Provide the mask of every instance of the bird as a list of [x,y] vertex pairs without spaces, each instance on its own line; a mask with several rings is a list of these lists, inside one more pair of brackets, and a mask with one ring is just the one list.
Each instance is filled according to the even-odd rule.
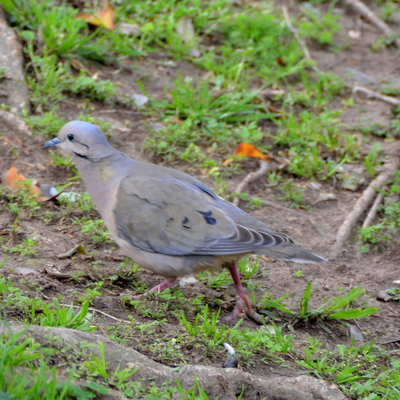
[[242,285],[237,266],[239,260],[247,254],[252,253],[299,263],[319,263],[327,260],[295,244],[286,234],[276,232],[264,223],[219,196],[201,181],[181,171],[147,162],[138,161],[130,158],[110,145],[103,133],[93,124],[81,121],[71,121],[64,125],[55,138],[46,142],[44,148],[57,148],[71,156],[82,178],[84,185],[113,239],[126,254],[142,267],[162,276],[167,279],[148,291],[161,291],[171,286],[178,278],[209,269],[214,270],[228,268],[236,288],[237,300],[231,317],[235,318],[243,313],[260,323],[261,317],[252,307],[248,292]]

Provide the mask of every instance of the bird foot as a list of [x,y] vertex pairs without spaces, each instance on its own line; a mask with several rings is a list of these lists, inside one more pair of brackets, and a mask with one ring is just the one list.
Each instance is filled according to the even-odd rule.
[[[241,314],[244,314],[249,318],[253,320],[257,323],[261,325],[263,324],[263,321],[260,315],[250,306],[250,302],[248,298],[247,297],[247,301],[246,301],[242,298],[239,297],[236,304],[232,314],[224,319],[227,322],[235,321],[239,319]],[[246,308],[243,306],[246,304]]]
[[261,317],[258,313],[254,311],[251,305],[249,294],[247,290],[243,288],[236,263],[232,261],[227,267],[233,279],[236,288],[238,299],[234,310],[232,314],[228,319],[229,320],[238,319],[239,315],[244,312],[248,317],[252,319],[257,323],[262,325],[263,323]]
[[250,319],[254,320],[257,324],[262,325],[264,324],[263,319],[262,320],[261,315],[254,310],[252,309],[248,310],[246,310],[246,314]]
[[144,293],[139,295],[128,295],[127,297],[133,300],[139,300],[147,297],[149,293],[157,291],[157,292],[161,292],[165,290],[167,288],[173,285],[174,282],[175,284],[176,279],[171,279],[173,280],[168,280],[164,281],[150,289]]

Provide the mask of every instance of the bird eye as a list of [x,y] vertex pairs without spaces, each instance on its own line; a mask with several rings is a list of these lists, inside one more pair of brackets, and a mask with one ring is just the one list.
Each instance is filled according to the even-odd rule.
[[69,141],[73,141],[74,139],[74,135],[73,134],[69,134],[68,133],[67,138]]

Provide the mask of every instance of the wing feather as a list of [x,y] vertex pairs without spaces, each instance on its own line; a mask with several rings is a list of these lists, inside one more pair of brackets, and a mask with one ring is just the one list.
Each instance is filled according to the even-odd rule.
[[217,255],[240,254],[254,252],[258,249],[272,247],[292,242],[287,236],[275,232],[263,224],[221,198],[208,188],[197,182],[186,182],[171,176],[148,179],[143,179],[139,177],[128,177],[122,180],[117,195],[117,201],[114,211],[114,218],[119,236],[145,251],[177,256],[190,255]]

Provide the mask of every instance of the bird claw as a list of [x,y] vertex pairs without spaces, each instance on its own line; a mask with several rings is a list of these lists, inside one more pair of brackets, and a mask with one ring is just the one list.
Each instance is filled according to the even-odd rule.
[[253,320],[260,325],[263,325],[264,323],[262,318],[260,314],[259,314],[255,311],[252,309],[246,311],[246,315],[251,319]]
[[260,314],[259,314],[249,306],[245,309],[244,306],[245,301],[241,298],[238,298],[237,302],[233,311],[231,315],[225,318],[224,317],[224,321],[229,322],[239,319],[241,314],[244,314],[249,318],[253,320],[257,323],[261,325],[263,325],[263,321]]
[[130,300],[135,300],[133,301],[141,300],[139,299],[147,296],[147,293],[146,293],[139,295],[135,295],[127,294],[126,291],[119,294],[120,297],[125,297],[129,299]]

